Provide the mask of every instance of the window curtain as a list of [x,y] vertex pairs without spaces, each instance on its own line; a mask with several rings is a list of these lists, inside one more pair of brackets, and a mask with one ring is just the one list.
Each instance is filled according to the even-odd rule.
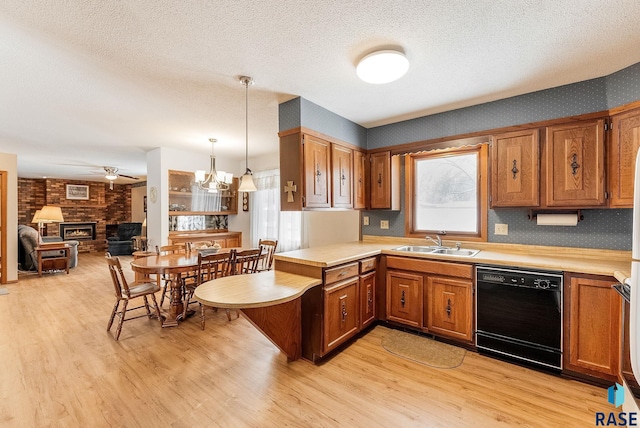
[[265,171],[254,172],[253,177],[257,191],[250,193],[250,215],[251,219],[250,238],[253,246],[257,246],[259,239],[278,239],[277,253],[301,248],[302,242],[302,212],[280,211],[280,180],[279,169]]

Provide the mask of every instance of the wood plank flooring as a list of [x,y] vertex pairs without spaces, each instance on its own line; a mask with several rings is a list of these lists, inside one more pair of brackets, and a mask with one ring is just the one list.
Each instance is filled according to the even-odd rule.
[[[595,426],[595,413],[615,410],[607,401],[605,389],[549,375],[468,352],[462,365],[454,369],[436,369],[393,356],[381,347],[382,328],[375,328],[319,367],[302,360],[288,363],[284,355],[242,317],[228,322],[224,311],[207,311],[207,329],[201,332],[197,316],[173,328],[160,328],[158,321],[142,318],[125,323],[119,342],[105,328],[115,300],[105,261],[101,255],[81,253],[78,266],[68,275],[62,273],[45,275],[19,274],[19,283],[6,286],[10,294],[0,297],[0,426],[5,427],[317,427],[568,427]],[[131,257],[122,257],[123,265],[127,267]]]

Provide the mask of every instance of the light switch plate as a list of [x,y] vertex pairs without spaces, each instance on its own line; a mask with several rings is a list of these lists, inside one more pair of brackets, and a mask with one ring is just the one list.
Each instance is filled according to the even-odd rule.
[[389,221],[387,220],[381,220],[380,223],[380,228],[383,229],[389,229]]
[[363,219],[363,225],[368,226],[369,224],[369,216],[364,216]]
[[495,224],[495,235],[508,235],[508,224]]

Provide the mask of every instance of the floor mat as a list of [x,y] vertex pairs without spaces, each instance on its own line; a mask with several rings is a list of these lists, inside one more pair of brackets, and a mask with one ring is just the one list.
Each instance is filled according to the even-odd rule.
[[382,340],[382,345],[388,352],[413,361],[434,367],[441,368],[455,368],[462,364],[466,353],[465,349],[450,345],[422,336],[393,329],[386,329],[387,331]]

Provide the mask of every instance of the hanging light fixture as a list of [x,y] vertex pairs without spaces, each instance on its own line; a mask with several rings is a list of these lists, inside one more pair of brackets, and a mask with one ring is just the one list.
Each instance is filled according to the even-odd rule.
[[254,83],[253,78],[246,76],[241,76],[240,81],[245,87],[245,96],[246,118],[245,125],[246,131],[246,145],[245,160],[246,170],[243,176],[242,175],[240,184],[238,190],[240,192],[252,192],[257,190],[252,177],[252,172],[248,166],[248,87]]
[[228,190],[233,178],[233,174],[222,171],[216,171],[215,164],[214,145],[218,140],[214,138],[209,139],[212,145],[212,149],[210,157],[210,170],[208,174],[203,170],[195,170],[195,181],[201,190],[206,190],[213,193],[217,192],[219,190],[223,191]]

